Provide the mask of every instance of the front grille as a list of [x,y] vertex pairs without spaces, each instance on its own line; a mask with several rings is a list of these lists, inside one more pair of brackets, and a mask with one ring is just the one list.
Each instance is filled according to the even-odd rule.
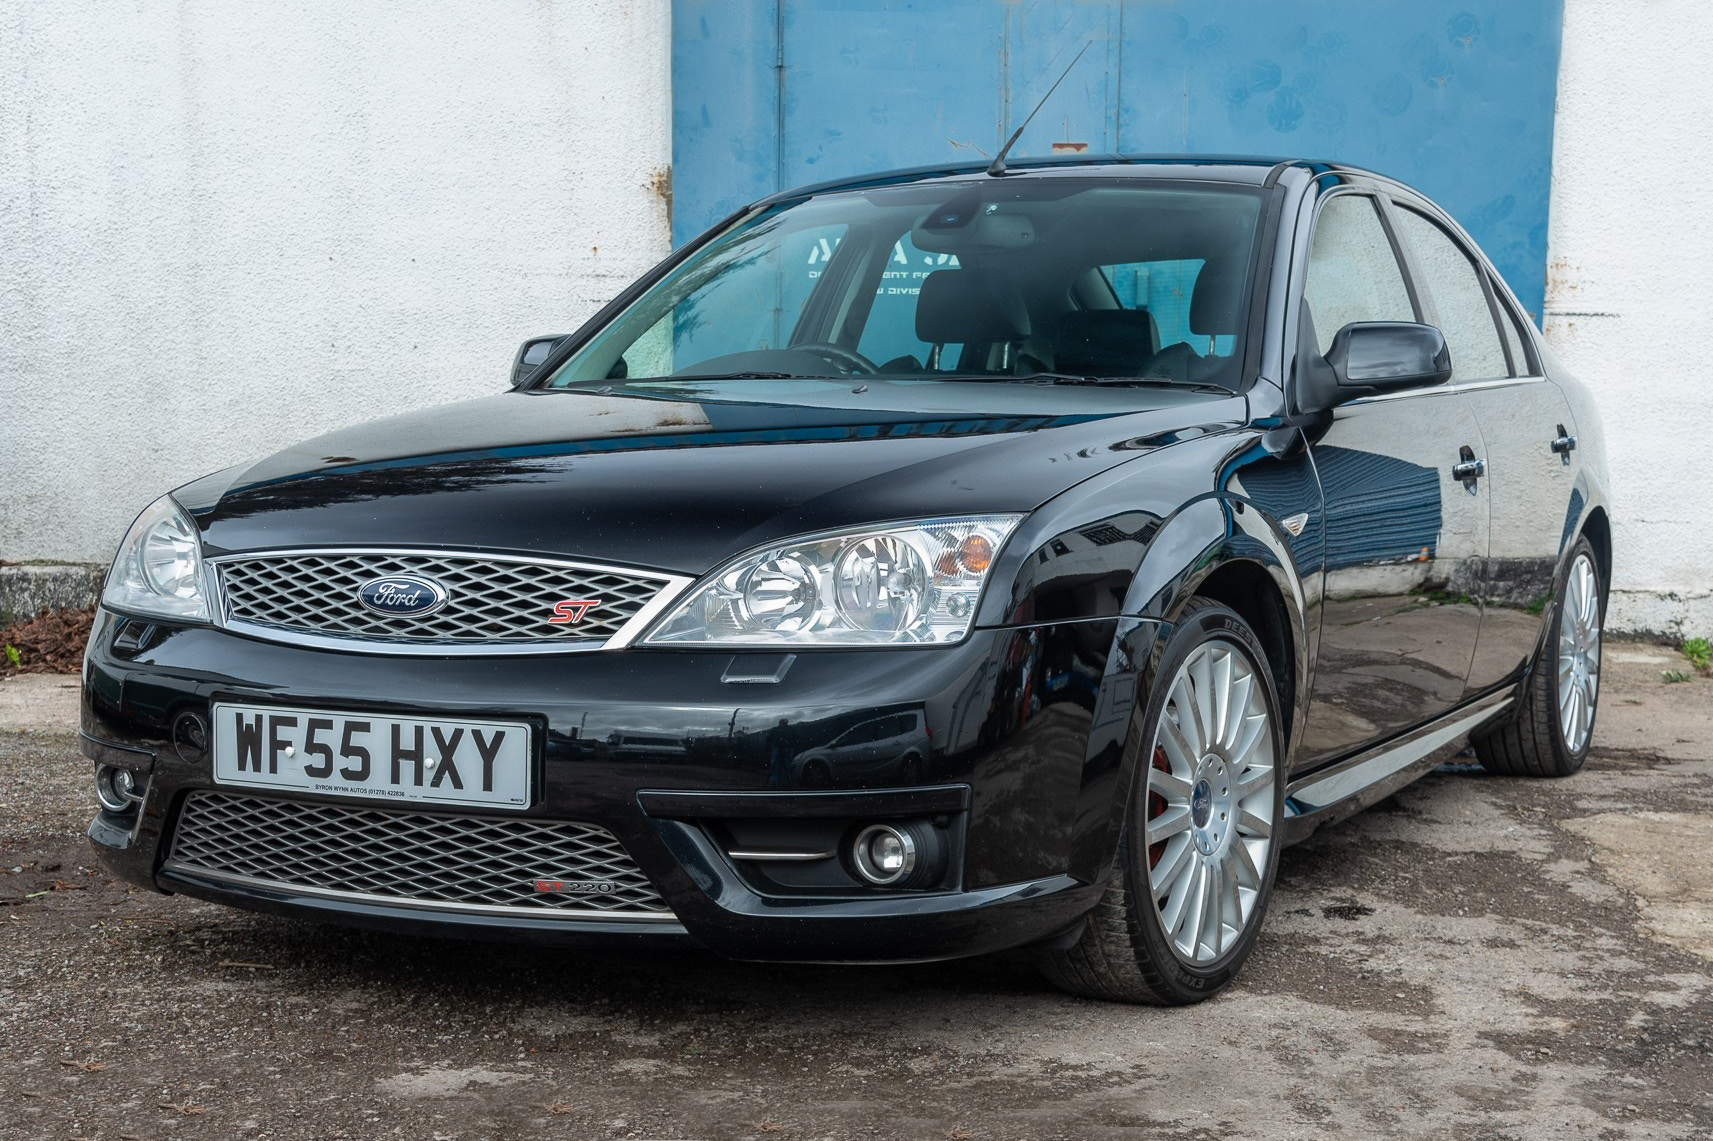
[[[476,555],[400,552],[327,551],[247,556],[219,560],[218,566],[227,622],[352,640],[450,646],[599,646],[613,638],[673,581],[668,576],[573,564]],[[420,616],[375,613],[361,604],[357,593],[365,583],[393,575],[416,575],[434,580],[447,591],[447,601],[439,610]],[[594,602],[575,622],[551,623],[561,602]]]
[[[563,821],[447,815],[284,800],[206,790],[193,792],[182,806],[167,868],[351,897],[361,897],[453,909],[498,909],[541,916],[671,919],[671,912],[612,834],[594,825]],[[538,890],[542,880],[555,890]]]

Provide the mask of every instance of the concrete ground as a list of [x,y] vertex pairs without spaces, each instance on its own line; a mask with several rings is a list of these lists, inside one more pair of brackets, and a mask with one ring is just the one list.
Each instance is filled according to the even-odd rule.
[[623,959],[365,934],[266,917],[126,888],[99,870],[81,833],[93,803],[74,738],[75,678],[0,681],[0,1138],[733,1138],[1354,1138],[1713,1138],[1713,680],[1661,681],[1674,656],[1652,646],[1612,644],[1595,750],[1584,772],[1566,781],[1500,780],[1460,763],[1286,852],[1266,929],[1237,986],[1203,1006],[1172,1011],[1097,1004],[1057,994],[1023,964],[991,959],[909,968],[778,967],[728,963],[695,953]]

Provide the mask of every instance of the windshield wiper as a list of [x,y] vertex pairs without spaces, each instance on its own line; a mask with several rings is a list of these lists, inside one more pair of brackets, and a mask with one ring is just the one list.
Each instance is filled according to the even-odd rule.
[[688,382],[710,380],[758,379],[769,380],[802,379],[837,379],[774,371],[740,371],[738,372],[699,374],[692,373],[680,374],[660,379],[672,381]]
[[983,380],[993,382],[1019,382],[1050,383],[1056,385],[1114,386],[1136,386],[1182,388],[1212,393],[1231,394],[1232,390],[1220,385],[1161,377],[1141,377],[1071,374],[1044,371],[1013,376],[978,374],[935,374],[932,379]]

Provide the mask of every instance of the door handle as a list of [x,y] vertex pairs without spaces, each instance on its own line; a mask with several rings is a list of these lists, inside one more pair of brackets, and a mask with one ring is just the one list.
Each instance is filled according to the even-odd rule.
[[1574,435],[1567,433],[1564,424],[1557,424],[1558,437],[1550,443],[1550,451],[1561,456],[1568,462],[1569,453],[1577,448],[1577,439]]
[[1485,464],[1484,459],[1466,459],[1452,466],[1451,473],[1455,479],[1470,482],[1477,480],[1485,474]]

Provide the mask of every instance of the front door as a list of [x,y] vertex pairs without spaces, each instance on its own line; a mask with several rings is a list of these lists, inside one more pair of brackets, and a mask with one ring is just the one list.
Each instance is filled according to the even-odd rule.
[[[1443,387],[1361,399],[1339,407],[1309,447],[1322,490],[1325,534],[1325,582],[1318,656],[1300,758],[1309,769],[1431,719],[1455,706],[1463,694],[1482,618],[1476,597],[1488,540],[1488,504],[1480,482],[1453,477],[1452,467],[1477,455],[1483,441],[1465,395]],[[1409,289],[1375,199],[1346,192],[1326,199],[1316,220],[1304,290],[1304,351],[1325,352],[1340,327],[1355,321],[1422,320],[1419,304]]]

